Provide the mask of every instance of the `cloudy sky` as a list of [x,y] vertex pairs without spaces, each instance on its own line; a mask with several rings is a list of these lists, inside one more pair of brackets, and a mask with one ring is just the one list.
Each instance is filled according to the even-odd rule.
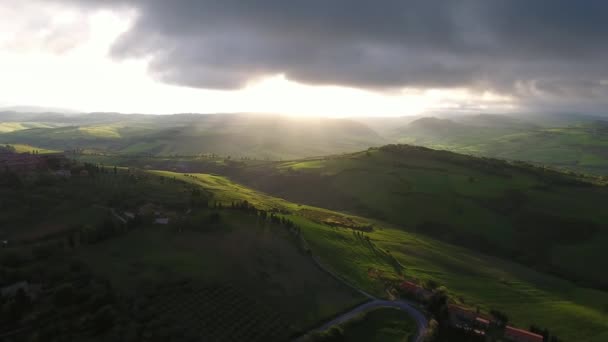
[[344,116],[352,115],[405,115],[436,111],[529,112],[579,112],[603,114],[608,103],[608,1],[530,0],[376,0],[259,0],[253,1],[231,0],[1,0],[0,5],[0,105],[31,105],[68,108],[85,111],[110,111],[151,113],[200,112],[275,112],[295,114]]

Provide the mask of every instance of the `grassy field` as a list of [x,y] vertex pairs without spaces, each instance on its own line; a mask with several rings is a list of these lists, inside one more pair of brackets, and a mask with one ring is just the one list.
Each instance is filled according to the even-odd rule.
[[[167,172],[158,172],[167,177],[175,177],[201,186],[213,193],[216,198],[225,201],[245,199],[262,208],[281,210],[302,228],[302,232],[313,252],[325,264],[353,284],[379,295],[383,295],[383,284],[369,276],[370,269],[378,270],[387,276],[398,280],[402,276],[435,281],[447,287],[452,297],[472,307],[478,306],[483,310],[498,309],[508,313],[514,323],[525,328],[532,324],[545,326],[565,340],[604,341],[608,328],[608,293],[601,291],[589,289],[568,281],[536,271],[518,264],[475,252],[430,238],[418,233],[407,232],[385,223],[347,215],[309,206],[295,204],[254,191],[233,183],[223,177],[208,175],[197,175],[188,176]],[[374,224],[374,231],[365,233],[370,239],[371,243],[355,234],[352,229],[322,223],[322,217],[341,217],[344,222],[355,222],[360,225]],[[393,256],[402,266],[390,261]]]
[[332,334],[337,334],[341,335],[344,341],[361,342],[405,342],[410,341],[416,333],[416,327],[415,323],[407,314],[400,310],[393,308],[381,308],[366,312],[353,319],[334,327],[329,331],[322,333],[310,338],[311,341],[333,341]]
[[60,152],[59,150],[55,150],[51,149],[41,148],[29,145],[21,144],[6,144],[17,153],[32,153],[35,151],[39,153],[40,154],[55,153]]
[[50,128],[54,126],[44,123],[28,122],[0,122],[0,133],[6,133],[18,131],[27,129],[36,128]]
[[[475,158],[446,152],[406,146],[399,146],[334,157],[243,166],[225,170],[233,179],[271,194],[294,201],[347,212],[395,224],[407,231],[424,233],[435,238],[506,258],[598,288],[608,288],[608,278],[602,270],[608,267],[601,248],[608,237],[608,213],[602,207],[608,196],[607,186],[588,183],[599,181],[518,164],[511,164],[500,161]],[[595,260],[592,265],[584,260]]]

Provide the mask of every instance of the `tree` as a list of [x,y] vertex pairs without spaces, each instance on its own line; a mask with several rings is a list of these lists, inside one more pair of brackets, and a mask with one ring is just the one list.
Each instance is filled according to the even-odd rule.
[[434,290],[433,293],[429,299],[427,306],[428,311],[440,322],[442,322],[448,318],[448,309],[447,305],[448,299],[445,288],[441,287],[441,288]]
[[490,310],[490,314],[494,317],[499,325],[500,326],[506,326],[509,320],[508,316],[505,313],[495,309],[491,309],[493,310]]

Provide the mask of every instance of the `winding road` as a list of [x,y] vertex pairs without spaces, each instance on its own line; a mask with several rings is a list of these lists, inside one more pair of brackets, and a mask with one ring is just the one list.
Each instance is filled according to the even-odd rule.
[[425,315],[416,307],[414,303],[404,300],[387,300],[379,299],[364,291],[355,287],[327,268],[322,264],[318,258],[313,256],[313,259],[318,267],[345,285],[355,290],[371,300],[358,306],[338,316],[316,328],[313,329],[306,334],[294,340],[294,342],[302,342],[308,334],[326,330],[335,325],[340,324],[349,320],[364,312],[383,307],[390,307],[397,308],[407,313],[411,318],[415,320],[417,327],[417,334],[413,342],[422,342],[427,331],[428,321]]
[[[377,299],[360,305],[312,330],[311,332],[322,331],[326,330],[335,325],[340,324],[349,320],[364,312],[383,307],[390,307],[397,308],[407,313],[415,320],[417,327],[417,334],[414,340],[416,342],[422,342],[425,334],[428,323],[427,318],[417,309],[412,305],[414,304],[401,300],[394,301]],[[301,339],[295,340],[300,341]]]

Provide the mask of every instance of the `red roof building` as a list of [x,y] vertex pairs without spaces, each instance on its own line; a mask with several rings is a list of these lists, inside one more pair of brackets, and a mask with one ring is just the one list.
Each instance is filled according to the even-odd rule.
[[484,328],[488,328],[490,324],[490,321],[487,319],[480,317],[476,317],[475,321],[479,326]]
[[412,292],[416,292],[420,290],[421,288],[420,286],[412,282],[408,281],[405,281],[401,283],[400,288],[405,291]]
[[543,336],[538,334],[534,333],[521,329],[515,328],[508,325],[505,329],[504,337],[510,341],[517,342],[543,342]]

